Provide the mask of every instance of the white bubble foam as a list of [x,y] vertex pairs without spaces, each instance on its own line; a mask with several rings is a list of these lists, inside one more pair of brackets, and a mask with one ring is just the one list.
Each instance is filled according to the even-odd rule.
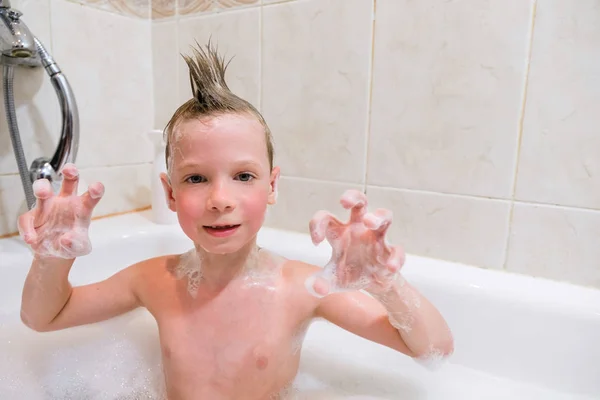
[[413,359],[414,361],[431,371],[435,371],[441,368],[447,359],[443,352],[438,349],[430,348],[428,352],[424,355]]
[[203,259],[196,249],[192,249],[181,255],[178,265],[174,268],[174,274],[177,279],[187,279],[188,283],[188,293],[194,298],[197,294],[198,289],[202,276],[202,263]]
[[5,399],[49,400],[80,399],[92,400],[139,399],[163,400],[165,396],[157,328],[155,322],[146,311],[121,317],[109,322],[73,328],[69,330],[40,334],[23,327],[16,315],[0,316],[0,353],[4,355],[0,365],[0,398]]

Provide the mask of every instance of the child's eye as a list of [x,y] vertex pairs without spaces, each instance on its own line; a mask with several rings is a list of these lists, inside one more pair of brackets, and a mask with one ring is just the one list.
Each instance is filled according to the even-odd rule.
[[194,184],[206,182],[206,178],[200,175],[192,175],[186,179],[186,182]]
[[253,179],[255,177],[248,173],[240,173],[242,174],[238,174],[237,177],[240,181],[247,182]]

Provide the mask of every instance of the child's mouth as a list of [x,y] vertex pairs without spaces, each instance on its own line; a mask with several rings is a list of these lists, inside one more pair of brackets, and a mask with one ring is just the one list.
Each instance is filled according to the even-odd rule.
[[236,225],[221,225],[207,226],[203,226],[204,230],[208,233],[213,236],[221,237],[225,237],[230,235],[234,233],[240,225],[238,224]]

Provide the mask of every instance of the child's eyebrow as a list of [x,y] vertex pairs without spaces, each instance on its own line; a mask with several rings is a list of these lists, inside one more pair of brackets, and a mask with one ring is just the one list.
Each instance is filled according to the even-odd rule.
[[234,165],[239,166],[249,166],[257,168],[261,168],[261,164],[251,159],[243,159],[235,162]]
[[[236,168],[249,167],[260,168],[263,166],[255,160],[251,159],[241,159],[233,162],[232,161],[232,165]],[[193,161],[184,161],[177,166],[177,170],[183,170],[192,168],[196,168],[206,166],[206,164]]]

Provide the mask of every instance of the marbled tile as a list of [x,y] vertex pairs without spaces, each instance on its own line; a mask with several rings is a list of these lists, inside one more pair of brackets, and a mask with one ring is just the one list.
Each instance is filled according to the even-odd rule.
[[150,0],[66,0],[68,1],[79,4],[92,7],[126,16],[131,16],[146,19],[150,18]]
[[295,231],[307,234],[309,233],[309,222],[316,212],[322,209],[326,209],[342,220],[347,220],[350,213],[341,206],[340,199],[343,193],[348,189],[362,190],[359,185],[336,183],[286,177],[282,176],[279,182],[277,203],[269,207],[265,225],[269,227]]
[[176,0],[151,0],[151,19],[157,19],[166,18],[174,16],[176,13]]
[[382,186],[510,199],[514,180],[520,115],[524,88],[533,5],[533,0],[412,1],[408,0],[377,0],[376,20],[368,175],[368,183]]
[[187,15],[227,9],[255,4],[259,4],[260,0],[178,0],[178,4],[177,7],[179,15]]
[[588,210],[581,210],[570,208],[517,203],[514,208],[506,268],[510,271],[588,286],[600,288],[600,219],[600,212]]
[[153,152],[151,143],[147,140],[147,133],[153,128],[153,96],[152,51],[150,21],[123,17],[59,0],[52,10],[52,29],[54,48],[54,57],[65,74],[72,88],[78,105],[80,121],[80,143],[77,163],[78,167],[92,167],[141,163],[151,161]]
[[532,51],[528,92],[515,198],[521,200],[588,208],[600,209],[600,136],[597,128],[600,124],[600,57],[597,52],[600,45],[600,2],[593,0],[563,1],[556,0],[543,0],[538,2]]
[[389,231],[390,242],[402,245],[407,253],[464,263],[479,267],[500,269],[503,267],[508,231],[510,205],[509,201],[476,198],[472,197],[412,191],[368,186],[367,192],[370,208],[387,208],[393,212],[393,221]]
[[290,176],[363,184],[365,172],[365,152],[369,94],[368,90],[372,18],[371,1],[357,0],[315,0],[309,1],[294,1],[263,8],[262,76],[263,84],[262,111],[274,135],[277,163],[281,165],[283,174]]

